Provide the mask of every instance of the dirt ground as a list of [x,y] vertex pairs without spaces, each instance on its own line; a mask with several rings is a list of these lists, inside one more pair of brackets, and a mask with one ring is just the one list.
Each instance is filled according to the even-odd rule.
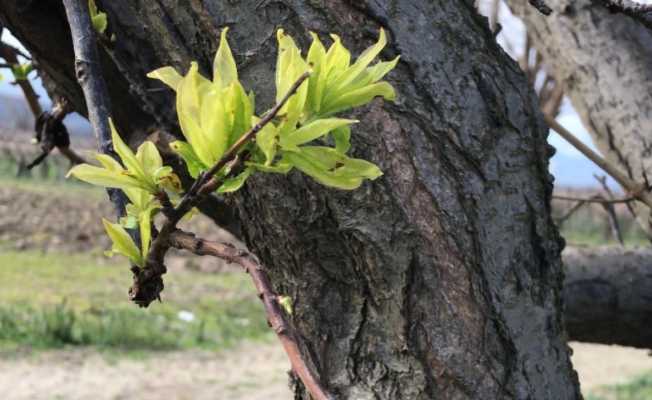
[[282,350],[276,343],[248,343],[235,350],[219,354],[196,351],[175,352],[156,357],[148,357],[144,359],[116,358],[88,350],[73,350],[53,351],[31,356],[8,359],[0,358],[0,400],[118,400],[123,399],[156,400],[160,399],[185,400],[284,400],[293,398],[288,387],[288,363]]
[[623,384],[641,374],[652,372],[652,359],[649,350],[637,349],[626,347],[602,345],[572,342],[571,346],[573,350],[572,360],[579,377],[583,393],[600,386],[608,385]]
[[[90,350],[71,350],[55,351],[15,358],[0,358],[0,400],[88,400],[113,400],[128,399],[151,400],[163,398],[173,400],[286,400],[293,398],[288,386],[287,370],[289,366],[281,347],[276,343],[247,343],[234,350],[218,354],[195,351],[178,352],[142,359],[109,357]],[[587,392],[600,386],[626,382],[634,376],[652,370],[652,360],[647,351],[621,347],[571,343],[574,350],[573,361],[579,374],[583,392]]]

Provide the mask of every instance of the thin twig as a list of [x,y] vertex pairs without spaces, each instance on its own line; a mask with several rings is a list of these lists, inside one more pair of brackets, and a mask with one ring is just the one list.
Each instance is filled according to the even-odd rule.
[[[71,31],[75,56],[75,68],[78,81],[83,90],[88,112],[88,117],[98,143],[99,152],[110,155],[117,159],[113,147],[108,119],[110,115],[110,100],[102,72],[88,7],[88,2],[83,0],[63,0],[64,6]],[[118,215],[124,215],[127,200],[122,190],[113,189],[107,189],[108,195],[115,208]]]
[[230,244],[203,240],[185,232],[176,231],[169,238],[168,245],[178,249],[184,249],[201,256],[208,255],[242,266],[252,279],[266,312],[269,324],[276,333],[284,348],[294,372],[300,379],[315,400],[327,400],[332,398],[321,385],[300,350],[300,336],[296,334],[291,325],[287,320],[278,300],[279,296],[274,291],[271,283],[263,267],[255,257],[247,251],[239,249]]
[[652,196],[650,195],[649,188],[644,184],[639,184],[627,176],[611,163],[603,158],[574,136],[571,132],[567,130],[549,115],[545,115],[545,120],[548,125],[563,138],[579,151],[614,178],[628,193],[631,196],[642,202],[652,209]]
[[[603,203],[602,206],[608,215],[612,234],[622,247],[624,243],[622,232],[619,221],[616,214],[614,204],[612,203]],[[609,198],[609,199],[613,200],[615,197],[613,193],[607,184],[607,178],[605,175],[599,176],[597,174],[593,174],[594,178],[598,181]]]
[[580,200],[565,214],[560,217],[556,222],[558,227],[561,228],[561,227],[565,221],[569,219],[573,214],[586,204],[587,204],[585,200]]
[[551,197],[555,200],[568,201],[589,203],[610,204],[617,204],[628,203],[637,200],[637,198],[633,196],[624,197],[624,198],[607,199],[601,196],[597,195],[587,198],[575,197],[571,196],[559,195],[554,195]]
[[549,75],[548,75],[539,95],[540,99],[541,109],[544,115],[556,116],[559,112],[564,96],[564,90],[562,85]]

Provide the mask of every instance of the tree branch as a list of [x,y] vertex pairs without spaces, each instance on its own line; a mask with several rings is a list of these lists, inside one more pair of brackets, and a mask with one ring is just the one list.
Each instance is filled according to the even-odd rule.
[[[88,8],[87,0],[63,0],[64,5],[71,32],[75,57],[75,66],[77,79],[84,93],[88,113],[88,117],[98,143],[99,153],[108,154],[117,159],[118,158],[113,149],[109,124],[110,102],[107,88],[102,73],[93,29]],[[123,192],[117,189],[106,189],[119,217],[124,214],[127,200]]]
[[168,245],[178,249],[183,249],[201,256],[207,255],[219,258],[238,265],[242,266],[252,279],[259,296],[264,305],[268,321],[280,340],[287,354],[294,372],[301,380],[315,400],[327,400],[332,398],[321,386],[318,379],[304,359],[300,349],[299,337],[285,318],[285,314],[279,303],[279,297],[274,291],[271,283],[261,264],[252,254],[247,251],[239,249],[230,244],[208,241],[198,238],[191,234],[176,230],[168,239]]
[[562,254],[565,272],[563,295],[564,301],[564,316],[570,340],[645,348],[652,349],[652,295],[652,273],[652,250],[648,248],[629,249],[618,246],[599,246],[601,247],[581,248],[567,247]]
[[639,184],[627,176],[612,164],[588,147],[562,126],[553,118],[549,115],[545,115],[545,122],[556,132],[583,154],[615,179],[629,194],[645,204],[652,209],[652,196],[650,195],[649,188],[644,184]]
[[57,98],[51,112],[44,112],[39,115],[35,115],[35,121],[36,141],[41,145],[42,153],[34,161],[27,166],[27,169],[31,169],[42,162],[51,152],[56,147],[73,165],[83,163],[86,161],[70,148],[70,140],[68,131],[63,122],[63,118],[71,112],[70,107],[68,102],[62,98]]
[[611,204],[628,203],[636,200],[636,197],[632,196],[629,196],[622,198],[606,199],[600,195],[596,195],[588,198],[584,198],[571,196],[559,195],[554,195],[551,197],[555,200],[568,201],[573,201],[587,203]]
[[631,17],[640,22],[649,29],[652,29],[652,5],[641,4],[630,0],[600,0],[601,3],[610,11],[614,13],[622,13]]
[[[42,112],[42,109],[38,101],[38,96],[29,81],[25,79],[17,79],[16,82],[20,87],[23,92],[25,97],[32,112],[35,117],[39,116]],[[17,57],[20,53],[17,49],[2,42],[0,42],[0,55],[10,66],[20,64],[20,63]]]

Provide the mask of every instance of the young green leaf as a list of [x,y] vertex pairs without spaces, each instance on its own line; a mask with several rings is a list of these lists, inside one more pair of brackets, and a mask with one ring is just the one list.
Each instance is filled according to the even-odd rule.
[[345,154],[350,148],[350,144],[351,130],[350,126],[346,125],[348,126],[343,126],[336,129],[331,132],[331,134],[334,140],[336,150],[342,154]]
[[197,178],[200,172],[209,169],[198,157],[195,153],[191,145],[186,142],[180,141],[175,141],[170,144],[171,149],[177,153],[185,162],[191,177]]
[[293,313],[293,302],[291,297],[287,296],[278,296],[278,301],[281,306],[288,315],[292,315]]
[[206,93],[202,100],[200,120],[201,130],[206,139],[206,142],[209,147],[211,156],[211,160],[218,160],[222,156],[229,146],[229,137],[232,130],[233,121],[233,115],[228,114],[225,102],[225,99],[228,89],[223,89],[212,88],[214,89]]
[[32,64],[30,63],[27,63],[23,64],[15,64],[11,66],[12,74],[13,74],[16,81],[27,80],[28,78],[29,73],[34,69]]
[[89,11],[91,18],[92,25],[96,32],[103,34],[106,30],[108,26],[107,15],[103,12],[99,12],[98,8],[94,0],[89,0]]
[[151,207],[154,202],[154,196],[145,190],[132,188],[122,188],[131,203],[126,207],[133,206],[135,210],[134,214],[139,214],[143,210],[149,207]]
[[[309,69],[293,39],[280,28],[277,32],[277,37],[279,49],[278,56],[276,74],[276,101],[278,102],[285,96],[292,85],[299,77]],[[281,109],[280,114],[285,116],[285,119],[280,127],[282,131],[294,129],[303,112],[307,96],[308,88],[307,82],[304,82],[290,99],[286,103]]]
[[280,140],[280,145],[287,150],[296,150],[297,146],[304,144],[328,134],[332,130],[358,122],[357,120],[353,120],[334,118],[329,118],[327,119],[319,119],[309,123],[290,133],[281,135]]
[[253,112],[250,101],[240,82],[233,82],[230,86],[226,96],[226,110],[227,114],[232,116],[233,122],[231,133],[229,137],[228,148],[232,145],[246,132],[251,128]]
[[106,231],[113,243],[112,251],[123,255],[127,257],[135,264],[143,268],[143,259],[139,250],[128,233],[121,225],[112,223],[104,218],[102,220]]
[[308,65],[312,68],[313,71],[309,79],[309,86],[307,98],[308,105],[314,114],[318,114],[320,110],[323,95],[323,91],[326,83],[326,76],[328,72],[325,68],[326,50],[319,38],[314,32],[310,32],[313,40],[307,56]]
[[292,170],[293,166],[286,160],[282,159],[274,165],[267,166],[263,164],[251,162],[246,162],[245,165],[254,169],[261,172],[267,173],[271,173],[286,174]]
[[105,169],[112,171],[120,172],[125,171],[123,167],[119,162],[109,155],[99,153],[94,156],[101,164]]
[[199,75],[198,70],[198,64],[193,62],[189,71],[177,88],[177,112],[182,132],[185,137],[201,161],[207,165],[212,165],[215,160],[212,154],[210,143],[205,134],[201,128],[201,106],[202,94],[208,94],[213,87],[212,84]]
[[245,182],[252,173],[254,171],[250,168],[247,169],[238,175],[234,177],[226,179],[222,185],[218,188],[217,192],[221,194],[226,193],[234,192],[238,190],[243,186]]
[[141,241],[141,253],[143,258],[147,256],[149,249],[151,241],[151,233],[152,223],[151,218],[153,210],[152,208],[147,208],[140,213],[139,218],[139,230]]
[[122,189],[129,188],[146,189],[146,186],[140,181],[133,176],[129,175],[127,171],[113,171],[103,168],[101,168],[86,164],[80,164],[75,166],[68,172],[67,177],[73,176],[78,179],[94,185],[113,188],[118,188]]
[[220,88],[225,88],[233,83],[238,81],[238,74],[236,64],[227,40],[226,38],[229,27],[222,29],[220,40],[220,44],[213,63],[213,83]]
[[150,141],[146,141],[141,144],[137,150],[136,154],[136,158],[142,167],[146,174],[148,178],[152,178],[155,171],[159,170],[162,166],[162,159],[155,145]]
[[319,146],[305,146],[300,148],[301,152],[290,152],[286,153],[287,158],[295,167],[313,178],[324,185],[346,190],[350,190],[358,188],[365,179],[373,180],[382,175],[380,169],[374,164],[364,160],[350,158],[342,154],[335,149]]
[[175,91],[176,91],[178,86],[181,82],[183,78],[174,68],[167,66],[154,70],[147,74],[147,78],[148,77],[152,79],[157,79],[161,81]]
[[278,129],[273,123],[269,123],[256,135],[256,143],[259,148],[263,153],[266,159],[265,164],[266,166],[270,166],[273,161],[277,151],[277,140],[279,133]]
[[379,38],[377,43],[363,52],[353,65],[343,72],[337,85],[334,86],[332,90],[336,93],[349,85],[356,79],[358,78],[374,59],[378,56],[382,49],[386,46],[387,42],[385,31],[381,27]]
[[347,93],[337,98],[330,102],[326,102],[321,110],[325,114],[332,114],[343,111],[369,103],[372,100],[376,97],[381,97],[391,101],[395,100],[396,96],[394,88],[387,82],[382,81]]
[[356,80],[352,86],[356,88],[362,87],[377,82],[396,67],[400,59],[400,56],[398,56],[390,61],[380,62],[371,67],[367,68],[358,80]]
[[139,180],[146,184],[147,181],[147,177],[140,163],[133,152],[123,141],[116,129],[111,118],[109,120],[112,136],[112,141],[114,149],[121,159],[128,171]]

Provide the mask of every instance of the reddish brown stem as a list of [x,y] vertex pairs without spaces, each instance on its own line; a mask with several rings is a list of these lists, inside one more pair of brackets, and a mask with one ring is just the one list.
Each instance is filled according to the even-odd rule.
[[334,398],[326,392],[308,364],[300,350],[299,337],[288,322],[278,300],[278,296],[274,291],[268,277],[259,261],[248,251],[239,249],[230,244],[203,240],[191,234],[176,230],[169,238],[169,246],[179,249],[185,249],[197,255],[207,255],[219,258],[242,266],[251,277],[263,304],[270,325],[277,335],[283,346],[291,364],[293,371],[300,379],[315,400],[330,400]]

